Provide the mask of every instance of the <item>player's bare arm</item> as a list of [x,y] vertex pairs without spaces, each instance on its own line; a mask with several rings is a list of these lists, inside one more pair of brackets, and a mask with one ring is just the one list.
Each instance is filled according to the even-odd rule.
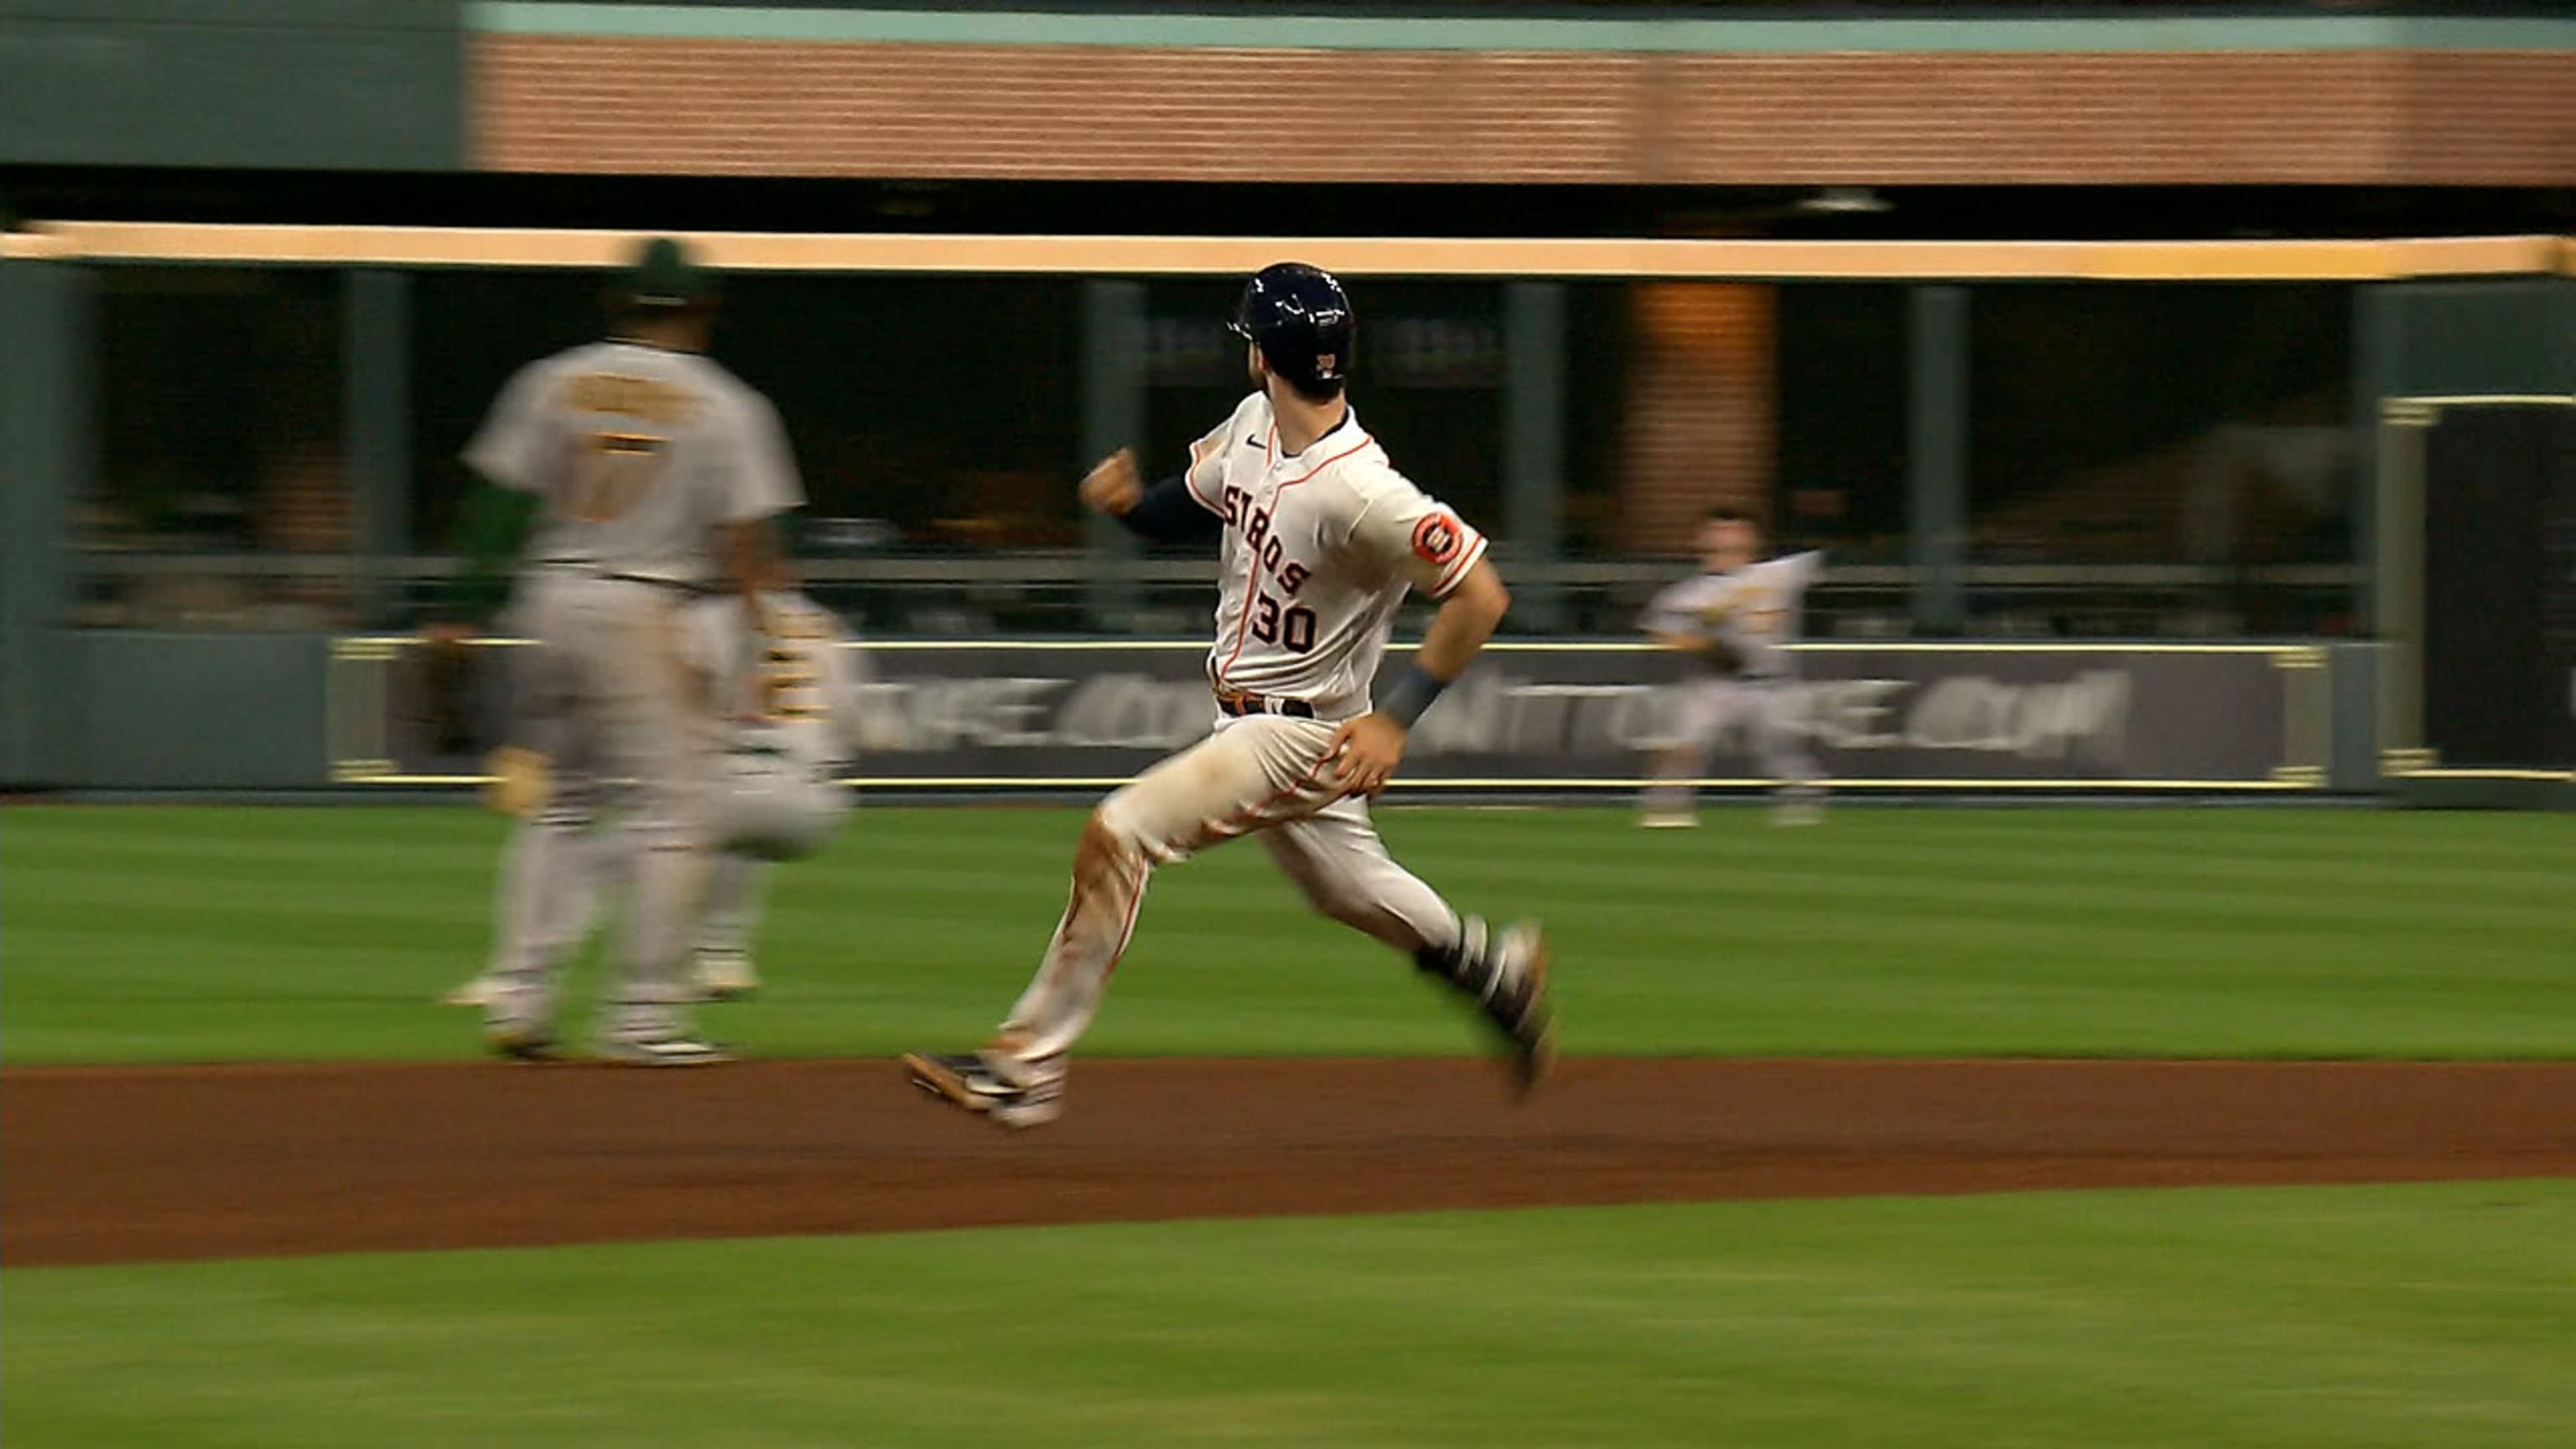
[[1492,564],[1479,559],[1444,600],[1423,640],[1413,667],[1377,710],[1342,724],[1331,741],[1330,756],[1337,764],[1336,783],[1349,793],[1374,796],[1383,790],[1401,758],[1412,725],[1441,691],[1463,674],[1509,610],[1510,596]]

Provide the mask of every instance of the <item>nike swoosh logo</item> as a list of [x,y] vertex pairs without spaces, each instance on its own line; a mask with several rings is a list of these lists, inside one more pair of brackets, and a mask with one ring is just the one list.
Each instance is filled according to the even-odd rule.
[[1261,448],[1264,446],[1261,440],[1256,437],[1247,437],[1244,441],[1244,446],[1255,448]]

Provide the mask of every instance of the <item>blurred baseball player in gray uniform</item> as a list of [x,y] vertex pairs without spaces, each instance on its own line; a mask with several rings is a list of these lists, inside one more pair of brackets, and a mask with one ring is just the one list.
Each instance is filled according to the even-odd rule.
[[732,612],[701,605],[694,621],[701,651],[725,692],[732,724],[718,787],[718,855],[696,939],[695,974],[701,993],[716,1001],[748,996],[758,985],[750,943],[769,866],[813,854],[835,833],[851,807],[851,791],[841,783],[860,749],[891,744],[887,722],[863,704],[861,688],[868,678],[867,662],[838,618],[799,592],[767,593],[767,636],[744,634]]
[[[1356,320],[1340,284],[1317,268],[1286,262],[1262,270],[1246,286],[1233,330],[1246,340],[1254,393],[1192,447],[1183,473],[1146,489],[1123,450],[1082,482],[1083,499],[1148,538],[1222,540],[1215,639],[1206,664],[1218,714],[1213,735],[1112,794],[1088,819],[1074,860],[1072,895],[1033,980],[988,1046],[972,1054],[910,1054],[904,1061],[915,1085],[1010,1128],[1048,1122],[1060,1112],[1069,1052],[1088,1025],[1134,928],[1151,869],[1254,832],[1315,908],[1390,945],[1473,1002],[1507,1051],[1524,1088],[1544,1073],[1553,1053],[1545,942],[1534,923],[1492,932],[1392,861],[1366,807],[1397,767],[1412,723],[1463,672],[1506,611],[1509,596],[1485,557],[1486,539],[1396,471],[1345,400]],[[1412,669],[1374,706],[1370,690],[1397,611],[1411,589],[1441,602]]]
[[1798,636],[1802,600],[1821,563],[1821,554],[1809,552],[1763,561],[1761,527],[1746,515],[1722,510],[1708,516],[1701,529],[1704,574],[1667,588],[1650,603],[1642,627],[1659,645],[1689,656],[1695,676],[1680,691],[1675,743],[1654,760],[1658,783],[1645,791],[1639,822],[1650,828],[1695,826],[1695,785],[1715,741],[1728,730],[1744,730],[1759,768],[1777,783],[1774,819],[1782,824],[1810,824],[1820,818],[1823,776],[1793,715],[1794,658],[1783,647]]
[[[613,294],[613,335],[529,365],[511,379],[463,458],[494,486],[468,505],[491,521],[478,529],[475,574],[514,551],[524,561],[511,611],[535,646],[514,662],[520,768],[540,783],[523,787],[522,809],[587,827],[597,803],[619,806],[634,849],[626,852],[625,929],[596,1042],[605,1057],[645,1065],[695,1065],[724,1058],[693,1032],[686,1005],[698,994],[683,965],[707,881],[721,735],[719,707],[706,677],[683,659],[684,609],[721,584],[748,632],[766,634],[758,588],[773,567],[772,518],[803,501],[783,431],[769,402],[702,354],[713,324],[710,282],[675,241],[649,242]],[[502,939],[538,940],[544,915],[580,888],[581,851],[555,848],[562,831],[521,831],[506,857],[498,907]],[[508,952],[486,1010],[488,1040],[505,1056],[540,1059],[556,1053],[554,981],[536,952]]]
[[[688,663],[711,678],[727,723],[711,813],[717,852],[694,933],[694,987],[703,1000],[730,1000],[751,996],[759,985],[751,947],[766,875],[773,864],[810,855],[829,839],[850,810],[851,792],[840,783],[858,749],[889,743],[890,723],[862,703],[867,664],[839,620],[801,593],[773,589],[762,594],[768,635],[750,636],[734,600],[709,598],[690,605],[685,624]],[[632,844],[626,833],[594,831],[593,801],[577,770],[541,801],[515,801],[526,813],[510,851],[527,876],[543,876],[548,892],[505,915],[488,968],[445,998],[453,1005],[486,1005],[514,975],[548,980],[573,956],[592,929],[603,881],[619,875]]]

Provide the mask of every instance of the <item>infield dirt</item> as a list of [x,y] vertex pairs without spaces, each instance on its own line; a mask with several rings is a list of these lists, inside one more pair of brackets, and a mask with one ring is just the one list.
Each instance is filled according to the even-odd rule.
[[1467,1060],[1085,1061],[1060,1123],[1014,1136],[917,1095],[890,1061],[788,1061],[688,1070],[466,1064],[14,1069],[0,1075],[0,1257],[8,1266],[1177,1218],[1738,1198],[2206,1184],[2286,1184],[2576,1175],[2576,1063],[2390,1063],[1574,1059],[1535,1100],[1514,1105],[1492,1066]]

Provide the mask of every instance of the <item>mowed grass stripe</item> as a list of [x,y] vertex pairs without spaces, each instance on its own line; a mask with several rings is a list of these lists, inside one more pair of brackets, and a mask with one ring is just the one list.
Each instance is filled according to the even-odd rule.
[[1491,1444],[2045,1446],[2245,1445],[2417,1449],[2558,1445],[2576,1412],[2576,1320],[2563,1311],[2576,1251],[2576,1183],[2550,1182],[1754,1203],[1101,1227],[8,1272],[12,1350],[0,1367],[0,1428],[11,1441],[52,1445],[609,1444],[1209,1443],[1466,1446]]
[[[2576,832],[2549,818],[2346,809],[1846,809],[1819,830],[1774,830],[1754,809],[1712,809],[1698,832],[1638,832],[1622,810],[1393,809],[1384,824],[1396,854],[1468,910],[1543,916],[1557,940],[1569,1048],[1588,1052],[2496,1056],[2576,1055],[2576,952],[2569,951]],[[476,1049],[472,1018],[428,1003],[483,959],[501,822],[464,809],[36,808],[0,812],[0,921],[6,927],[9,1061],[454,1056]],[[1081,819],[1077,809],[863,809],[825,856],[780,872],[761,946],[771,988],[758,1003],[708,1013],[712,1030],[757,1053],[877,1054],[980,1038],[1025,982],[1064,899],[1064,861]],[[1245,842],[1159,873],[1091,1050],[1162,1053],[1452,1053],[1476,1043],[1391,952],[1307,913],[1258,845]]]

